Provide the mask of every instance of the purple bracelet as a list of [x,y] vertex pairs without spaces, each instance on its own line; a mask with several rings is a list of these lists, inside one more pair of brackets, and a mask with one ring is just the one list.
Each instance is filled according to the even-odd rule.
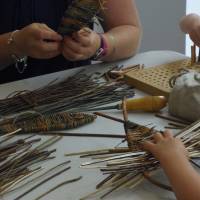
[[99,49],[97,50],[95,54],[92,58],[92,60],[98,60],[107,55],[107,51],[108,47],[107,43],[104,38],[101,34],[99,34],[101,42]]

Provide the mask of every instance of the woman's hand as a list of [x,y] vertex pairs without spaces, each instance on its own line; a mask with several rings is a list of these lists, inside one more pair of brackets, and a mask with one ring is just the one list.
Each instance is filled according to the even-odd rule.
[[76,61],[85,60],[92,57],[96,52],[99,49],[101,41],[100,40],[100,36],[95,32],[87,28],[84,28],[79,31],[73,34],[72,37],[66,36],[64,38],[62,53],[64,57],[68,60],[72,61]]
[[196,45],[200,47],[200,16],[196,14],[190,14],[182,18],[182,20],[180,22],[180,27],[183,32],[187,34],[189,34],[189,35],[191,39]]
[[148,141],[144,142],[143,146],[145,150],[150,151],[155,157],[157,159],[161,162],[161,164],[165,165],[165,163],[172,162],[178,158],[182,158],[184,159],[188,157],[187,151],[184,146],[182,142],[178,139],[173,137],[172,133],[170,131],[166,131],[162,134],[160,133],[156,133],[153,137],[153,141]]
[[34,23],[32,24],[27,26],[14,34],[14,40],[13,49],[12,49],[16,55],[24,55],[39,59],[47,59],[55,57],[61,53],[61,46],[62,36],[61,36],[53,30],[48,27],[47,25],[38,23]]

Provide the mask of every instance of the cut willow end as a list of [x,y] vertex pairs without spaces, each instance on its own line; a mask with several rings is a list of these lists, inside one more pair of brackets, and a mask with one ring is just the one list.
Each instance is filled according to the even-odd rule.
[[[85,112],[96,107],[104,106],[105,104],[114,103],[120,101],[124,96],[131,97],[135,96],[134,89],[127,85],[122,81],[118,82],[119,81],[107,82],[102,78],[102,74],[90,73],[86,72],[86,70],[82,70],[77,73],[63,80],[59,80],[58,82],[52,81],[48,84],[41,88],[32,91],[22,92],[17,92],[13,97],[13,93],[7,98],[0,100],[0,112],[2,117],[0,121],[0,125],[10,123],[10,118],[5,119],[5,116],[15,114],[20,116],[14,121],[18,121],[24,118],[33,118],[33,112],[38,115],[44,115],[63,112]],[[24,115],[21,113],[27,113]]]
[[48,160],[53,158],[51,154],[55,152],[55,150],[47,151],[49,150],[42,151],[39,149],[33,147],[33,145],[38,144],[36,143],[40,142],[40,138],[36,139],[30,140],[29,141],[30,137],[29,138],[16,140],[8,141],[2,145],[1,144],[0,161],[0,170],[1,174],[0,179],[1,184],[0,185],[0,195],[3,195],[12,191],[16,189],[20,183],[28,178],[32,177],[33,175],[42,169],[42,167],[39,167],[33,170],[30,168],[32,168],[36,165],[43,162],[47,162]]

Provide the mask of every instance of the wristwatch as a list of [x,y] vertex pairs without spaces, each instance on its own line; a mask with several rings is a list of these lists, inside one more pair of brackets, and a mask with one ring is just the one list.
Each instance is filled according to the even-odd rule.
[[99,33],[100,39],[100,46],[98,50],[96,51],[95,55],[93,55],[91,59],[95,61],[97,61],[101,59],[102,57],[106,56],[108,47],[107,43],[103,36],[100,34]]

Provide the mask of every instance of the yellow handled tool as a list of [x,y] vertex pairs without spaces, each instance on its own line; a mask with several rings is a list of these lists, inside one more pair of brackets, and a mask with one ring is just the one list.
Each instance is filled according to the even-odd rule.
[[[144,96],[146,97],[138,98],[133,98],[127,99],[126,104],[127,110],[130,111],[141,111],[152,112],[156,112],[160,110],[165,107],[167,103],[167,99],[163,96]],[[104,107],[100,107],[95,109],[91,109],[94,111],[95,110],[105,110],[116,109],[121,110],[122,108],[122,104],[116,104],[118,105]]]

